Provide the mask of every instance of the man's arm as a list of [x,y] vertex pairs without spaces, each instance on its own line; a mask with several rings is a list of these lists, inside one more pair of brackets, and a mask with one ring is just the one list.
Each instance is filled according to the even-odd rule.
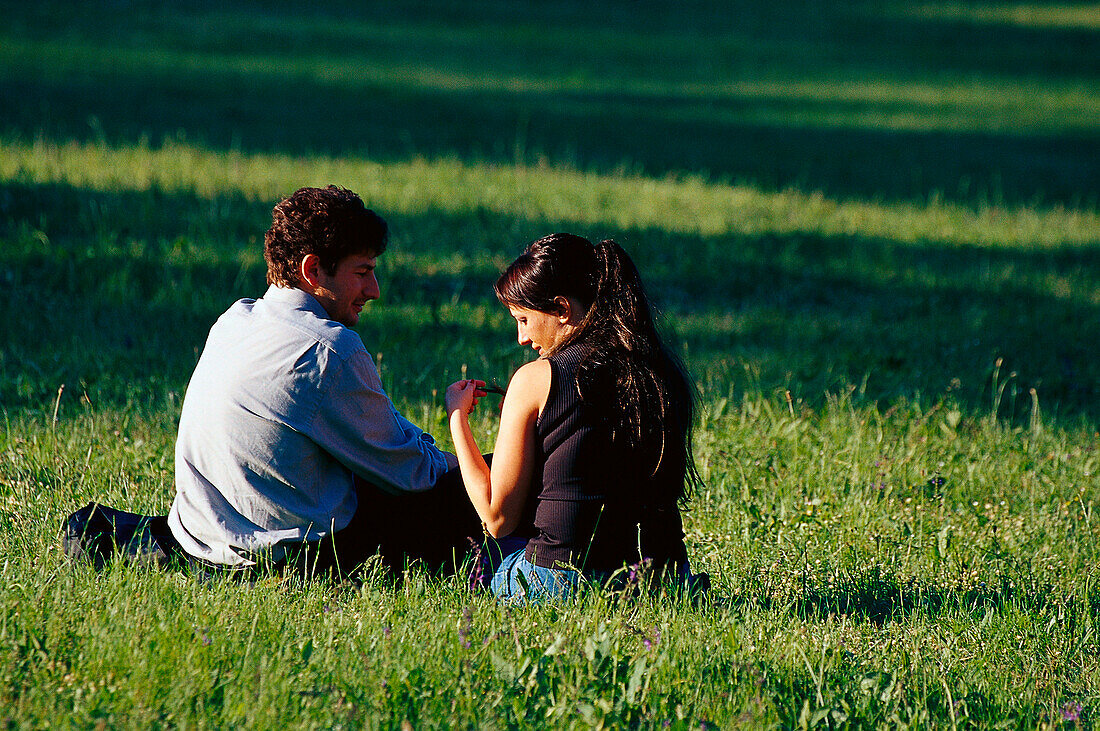
[[366,351],[359,351],[326,370],[320,406],[314,420],[312,438],[333,457],[357,474],[382,488],[394,491],[422,491],[431,488],[444,473],[457,464],[455,457],[438,449],[432,437],[400,415],[383,389],[372,359]]

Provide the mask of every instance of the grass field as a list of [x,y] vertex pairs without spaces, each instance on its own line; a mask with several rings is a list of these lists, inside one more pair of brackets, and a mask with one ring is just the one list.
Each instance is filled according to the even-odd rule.
[[[1100,712],[1100,362],[1100,4],[1079,2],[647,3],[320,4],[120,1],[0,3],[0,600],[0,723],[15,728],[251,727],[398,728],[629,727],[1093,727]],[[172,498],[173,442],[182,394],[210,324],[233,300],[263,292],[262,238],[273,204],[301,185],[350,186],[390,221],[394,242],[379,264],[383,291],[358,328],[400,410],[446,442],[441,389],[464,373],[503,381],[526,357],[489,285],[527,240],[558,229],[619,240],[636,258],[702,394],[695,455],[705,481],[685,512],[690,555],[715,583],[706,601],[593,593],[567,605],[506,609],[454,579],[373,574],[358,588],[273,577],[249,584],[119,564],[99,573],[64,561],[55,534],[63,516],[92,499],[144,513],[166,511]],[[487,411],[474,424],[488,446],[495,427]]]

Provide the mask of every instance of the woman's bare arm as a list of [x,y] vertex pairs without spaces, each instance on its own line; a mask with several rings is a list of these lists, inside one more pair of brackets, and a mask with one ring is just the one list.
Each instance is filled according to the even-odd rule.
[[449,424],[464,484],[473,505],[489,533],[495,537],[507,535],[517,527],[527,498],[535,467],[536,421],[549,393],[550,383],[550,364],[541,359],[524,365],[514,374],[503,403],[500,423],[491,469],[486,463],[469,427],[468,415],[476,404],[474,395],[478,382],[460,381],[448,388],[446,398]]

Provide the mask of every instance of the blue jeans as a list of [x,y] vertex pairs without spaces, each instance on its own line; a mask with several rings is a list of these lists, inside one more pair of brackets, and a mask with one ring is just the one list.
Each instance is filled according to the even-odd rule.
[[[550,569],[535,565],[526,559],[526,539],[508,538],[486,541],[485,567],[490,576],[489,589],[498,598],[508,603],[536,603],[548,600],[561,601],[572,597],[582,585],[590,583],[596,586],[608,585],[616,589],[638,588],[646,582],[644,573],[635,579],[634,568],[628,566],[618,572],[588,571],[584,574],[572,569]],[[678,584],[684,589],[706,591],[709,587],[709,576],[705,574],[693,575],[685,562],[673,576],[667,578],[671,586]]]
[[578,571],[566,569],[551,569],[538,566],[528,561],[523,547],[504,557],[502,562],[493,574],[490,583],[490,589],[494,595],[503,600],[514,603],[535,603],[547,600],[564,600],[572,596],[581,582],[581,576]]

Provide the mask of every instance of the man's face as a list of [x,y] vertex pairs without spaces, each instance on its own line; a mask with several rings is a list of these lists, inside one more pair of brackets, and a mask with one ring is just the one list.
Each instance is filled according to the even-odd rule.
[[349,327],[355,326],[358,322],[361,310],[367,301],[377,299],[381,294],[375,271],[377,256],[373,254],[352,254],[338,262],[334,275],[329,275],[322,266],[318,268],[318,284],[313,294],[322,305],[331,319]]

